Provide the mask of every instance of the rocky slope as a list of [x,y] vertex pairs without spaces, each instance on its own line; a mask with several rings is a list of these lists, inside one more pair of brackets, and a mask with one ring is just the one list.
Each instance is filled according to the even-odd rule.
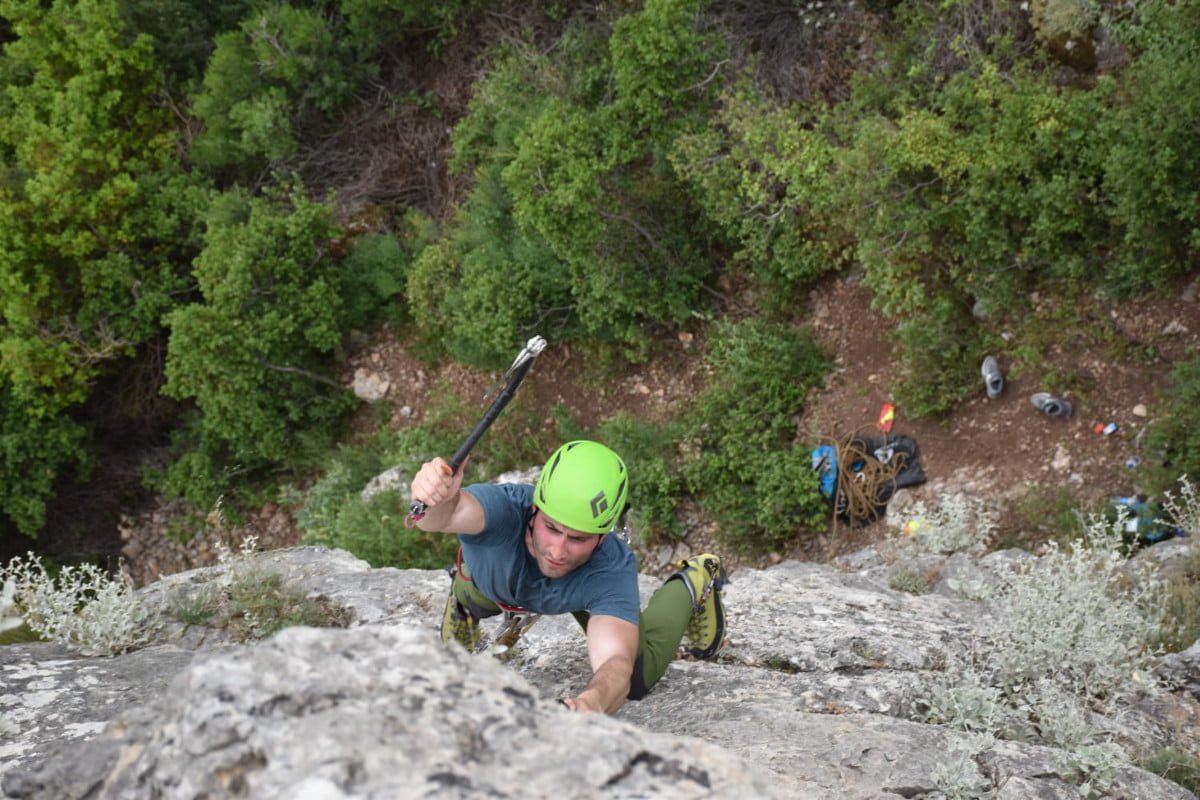
[[[964,648],[986,608],[953,590],[968,579],[983,580],[1025,558],[1014,553],[940,558],[934,590],[918,596],[889,589],[889,575],[904,567],[869,550],[830,566],[788,561],[764,570],[740,569],[726,589],[731,645],[716,662],[677,661],[647,699],[626,705],[615,717],[571,714],[555,698],[580,690],[589,674],[583,637],[570,617],[543,619],[529,631],[507,663],[439,643],[435,634],[448,583],[444,573],[373,568],[344,552],[294,547],[256,554],[232,562],[169,576],[140,591],[145,602],[160,609],[176,607],[233,569],[280,575],[284,584],[343,610],[349,628],[291,628],[252,645],[231,642],[227,630],[165,622],[151,646],[109,659],[83,659],[54,644],[0,647],[0,785],[6,798],[137,798],[554,797],[670,797],[905,798],[945,796],[952,784],[999,798],[1079,797],[1079,763],[1057,748],[998,740],[983,748],[968,734],[910,720],[918,685]],[[1157,664],[1179,689],[1142,697],[1121,710],[1110,726],[1128,751],[1147,753],[1169,744],[1200,753],[1200,646]],[[1092,787],[1097,798],[1192,798],[1182,787],[1125,764]],[[1167,567],[1187,545],[1180,539],[1153,549]],[[643,576],[646,598],[659,579]]]

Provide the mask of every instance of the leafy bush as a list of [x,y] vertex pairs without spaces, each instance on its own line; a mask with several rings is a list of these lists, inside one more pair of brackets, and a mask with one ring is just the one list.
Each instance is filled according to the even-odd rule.
[[647,356],[653,331],[689,321],[710,267],[703,245],[707,235],[665,156],[675,136],[698,125],[711,104],[712,89],[703,80],[717,54],[716,38],[698,32],[696,0],[656,0],[617,21],[606,40],[600,24],[569,25],[558,47],[546,54],[512,45],[497,55],[496,67],[480,85],[467,117],[455,128],[453,170],[470,172],[476,184],[447,231],[447,241],[433,246],[420,256],[408,285],[418,327],[437,332],[454,357],[485,366],[499,366],[514,341],[554,323],[558,342],[582,336],[633,361]]
[[199,4],[184,0],[122,0],[121,9],[130,29],[148,34],[153,40],[156,58],[163,66],[169,80],[169,93],[175,95],[175,89],[186,89],[194,85],[202,76],[205,65],[213,49],[213,41],[217,35],[235,29],[257,0],[220,0]]
[[[402,568],[442,568],[452,561],[457,547],[457,538],[441,533],[428,533],[404,526],[409,504],[407,477],[422,463],[436,455],[448,455],[460,442],[449,430],[432,425],[408,427],[396,433],[377,434],[353,446],[343,447],[325,470],[322,478],[309,490],[307,501],[296,517],[306,543],[344,549],[378,567],[387,566]],[[371,479],[398,465],[404,474],[397,479],[402,485],[393,490],[385,490],[368,499],[363,499],[363,490]]]
[[356,67],[348,40],[331,24],[332,19],[316,10],[273,3],[257,10],[242,22],[240,30],[219,34],[203,80],[203,88],[194,101],[195,113],[204,123],[204,131],[195,141],[189,154],[199,165],[215,170],[230,166],[251,176],[267,164],[286,161],[295,153],[304,130],[340,110],[364,76]]
[[63,567],[55,577],[51,575],[44,564],[30,553],[26,559],[15,558],[0,570],[0,582],[30,628],[45,639],[66,645],[87,656],[113,655],[133,649],[148,641],[158,619],[142,603],[127,576],[111,577],[94,565],[84,564]]
[[1157,494],[1173,489],[1180,475],[1200,475],[1200,428],[1196,425],[1197,411],[1200,406],[1200,356],[1192,353],[1189,358],[1176,364],[1169,373],[1167,385],[1161,394],[1162,412],[1147,426],[1144,449],[1148,457],[1142,468],[1143,476],[1140,487],[1148,494]]
[[978,356],[984,349],[983,333],[972,320],[969,311],[951,297],[943,295],[933,300],[927,306],[910,308],[897,325],[896,337],[900,344],[897,367],[898,378],[893,392],[897,402],[913,417],[936,416],[953,410],[969,392],[977,389],[979,383]]
[[366,501],[359,498],[349,498],[339,510],[330,536],[331,546],[347,550],[375,567],[386,566],[409,569],[442,569],[453,563],[458,546],[457,536],[436,532],[427,532],[405,526],[410,503],[407,492],[392,491],[382,493]]
[[3,8],[5,42],[0,64],[0,230],[0,510],[26,535],[36,535],[55,482],[86,474],[91,465],[89,403],[98,381],[135,357],[139,347],[160,334],[160,317],[188,291],[187,265],[199,244],[194,222],[201,200],[193,181],[178,165],[174,120],[157,98],[164,79],[149,37],[127,28],[117,1],[10,3]]
[[602,422],[594,436],[620,454],[627,466],[630,476],[630,514],[636,530],[640,531],[643,541],[647,543],[675,537],[679,532],[678,507],[686,485],[679,467],[678,447],[682,425],[674,422],[660,424],[636,418],[624,411]]
[[966,730],[991,733],[1004,738],[1053,744],[1070,752],[1082,774],[1090,780],[1105,781],[1125,757],[1094,714],[1109,710],[1140,692],[1156,689],[1147,671],[1151,654],[1149,648],[1161,621],[1161,585],[1147,575],[1131,582],[1127,573],[1120,528],[1095,518],[1088,524],[1084,536],[1067,551],[1050,542],[1047,553],[1020,571],[1003,574],[986,601],[989,613],[977,627],[977,639],[966,653],[952,658],[945,671],[925,687],[926,721],[949,724]]
[[348,37],[363,57],[389,45],[417,37],[428,41],[427,49],[435,54],[457,33],[461,14],[472,4],[470,0],[339,0],[338,5],[346,19]]
[[403,219],[399,230],[395,232],[368,233],[354,239],[350,251],[342,261],[341,296],[347,323],[361,329],[367,329],[382,320],[397,323],[403,320],[408,310],[402,299],[413,261],[428,242],[430,224],[423,214],[411,210]]
[[1200,248],[1200,197],[1194,189],[1200,180],[1200,155],[1194,145],[1194,127],[1188,123],[1200,117],[1200,56],[1193,45],[1200,35],[1200,10],[1193,4],[1153,0],[1138,5],[1136,18],[1113,28],[1137,56],[1134,62],[1105,88],[1111,89],[1111,110],[1098,118],[1104,141],[1111,142],[1105,157],[1103,189],[1112,206],[1111,217],[1123,236],[1108,281],[1126,293],[1168,288],[1173,278],[1188,273]]
[[796,291],[826,273],[844,267],[849,259],[850,231],[844,226],[837,182],[837,153],[831,134],[820,129],[814,113],[791,107],[783,108],[761,96],[755,87],[743,81],[725,97],[719,110],[703,131],[679,138],[672,154],[672,163],[688,183],[707,216],[739,247],[732,262],[752,271],[765,290],[762,303],[782,305],[790,302]]
[[720,322],[714,327],[707,357],[714,370],[709,385],[697,399],[684,438],[684,447],[689,456],[682,469],[689,489],[719,521],[722,543],[744,551],[767,550],[823,523],[828,512],[809,464],[808,448],[795,442],[796,420],[810,391],[822,385],[830,362],[807,334],[790,326],[761,319],[750,319],[738,322]]
[[512,218],[510,197],[489,170],[477,174],[477,187],[461,208],[446,239],[422,250],[407,280],[407,291],[411,312],[418,327],[431,335],[451,357],[477,366],[498,368],[510,365],[515,344],[526,340],[544,325],[558,323],[556,342],[571,338],[561,327],[570,305],[568,280],[562,264],[537,233],[519,233]]
[[326,373],[328,357],[335,351],[348,324],[342,303],[341,271],[327,251],[338,230],[329,206],[309,201],[296,189],[256,199],[231,191],[214,202],[205,248],[195,264],[203,301],[183,306],[165,317],[170,330],[164,393],[177,398],[194,400],[201,414],[194,418],[189,450],[158,480],[165,489],[186,497],[200,508],[210,506],[234,472],[243,473],[286,462],[330,439],[339,418],[353,403],[352,395]]

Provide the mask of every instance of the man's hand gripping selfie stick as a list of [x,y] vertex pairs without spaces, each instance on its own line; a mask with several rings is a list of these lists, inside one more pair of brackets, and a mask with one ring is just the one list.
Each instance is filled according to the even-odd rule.
[[[451,475],[456,473],[474,446],[496,419],[511,399],[528,372],[537,356],[545,349],[547,342],[540,335],[530,339],[522,351],[518,354],[506,374],[508,382],[470,434],[459,447],[449,461]],[[405,524],[410,527],[425,516],[427,506],[423,501],[414,498]]]

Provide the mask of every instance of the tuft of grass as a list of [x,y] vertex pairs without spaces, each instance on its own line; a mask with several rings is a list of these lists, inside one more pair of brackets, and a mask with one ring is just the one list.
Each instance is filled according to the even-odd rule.
[[1193,793],[1200,793],[1200,757],[1193,755],[1174,747],[1167,747],[1157,751],[1141,761],[1138,765],[1143,769],[1173,782]]
[[1163,617],[1159,633],[1153,643],[1167,652],[1179,652],[1188,648],[1200,638],[1200,549],[1193,543],[1180,571],[1167,581],[1163,606]]
[[925,570],[914,568],[904,568],[893,574],[890,580],[890,587],[894,590],[919,595],[927,593],[932,585],[930,577]]
[[201,590],[178,602],[170,611],[171,616],[183,623],[227,629],[236,641],[264,639],[284,628],[295,626],[328,627],[344,627],[348,621],[344,610],[324,600],[310,597],[285,587],[279,575],[258,570],[239,568],[226,586],[216,582],[203,586]]
[[1083,520],[1086,514],[1068,487],[1028,484],[1023,495],[1014,502],[1005,520],[1001,523],[992,549],[1005,549],[1015,546],[1035,553],[1046,543],[1053,542],[1062,547],[1083,535]]

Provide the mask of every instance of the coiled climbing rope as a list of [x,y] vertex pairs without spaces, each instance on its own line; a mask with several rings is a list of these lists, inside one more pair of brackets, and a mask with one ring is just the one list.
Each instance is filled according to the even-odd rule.
[[836,533],[839,517],[845,518],[854,523],[868,522],[877,518],[881,497],[887,485],[894,482],[908,461],[908,454],[898,450],[893,451],[886,463],[878,458],[875,452],[868,450],[868,438],[860,432],[840,440],[826,440],[836,452],[837,474],[833,514],[833,528]]

